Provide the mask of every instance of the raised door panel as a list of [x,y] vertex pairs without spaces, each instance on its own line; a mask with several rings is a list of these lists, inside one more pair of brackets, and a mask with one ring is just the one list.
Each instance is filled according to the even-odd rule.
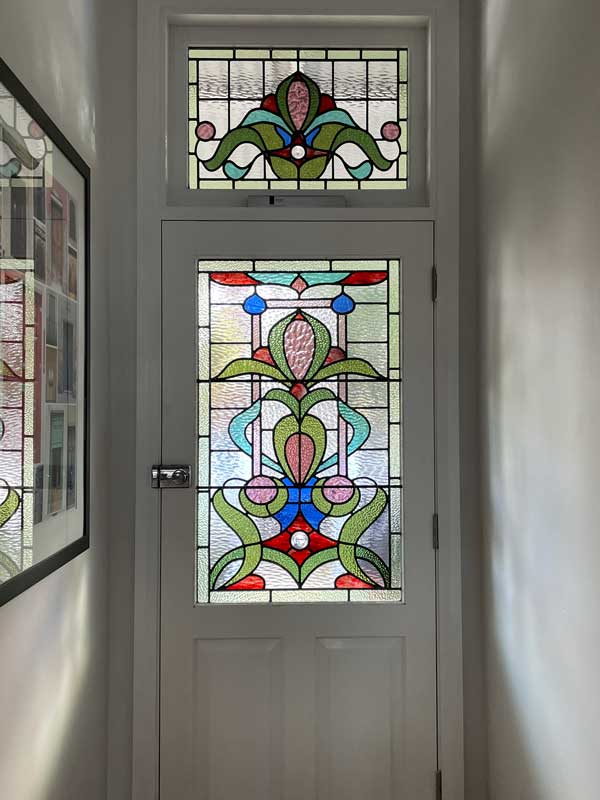
[[320,638],[317,643],[317,735],[318,739],[317,782],[319,800],[342,798],[346,800],[363,800],[367,797],[375,797],[379,800],[396,800],[401,797],[405,758],[404,750],[406,693],[405,682],[405,640],[401,637]]
[[198,639],[195,643],[194,664],[193,745],[195,796],[199,800],[231,800],[238,797],[247,800],[281,800],[281,743],[283,738],[281,642],[277,639],[242,639],[204,640]]

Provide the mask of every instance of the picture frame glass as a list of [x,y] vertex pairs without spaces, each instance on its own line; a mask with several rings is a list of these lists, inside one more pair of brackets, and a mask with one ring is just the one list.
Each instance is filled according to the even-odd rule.
[[87,547],[87,464],[86,354],[89,169],[5,64],[0,63],[0,602],[6,601]]

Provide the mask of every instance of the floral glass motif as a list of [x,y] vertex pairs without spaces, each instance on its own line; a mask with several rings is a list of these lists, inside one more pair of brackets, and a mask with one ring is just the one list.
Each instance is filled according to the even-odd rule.
[[327,261],[200,261],[198,279],[199,403],[198,414],[198,602],[277,602],[296,601],[401,600],[402,563],[400,263],[393,260]]
[[408,185],[408,50],[207,50],[189,49],[189,188],[264,189],[406,189]]

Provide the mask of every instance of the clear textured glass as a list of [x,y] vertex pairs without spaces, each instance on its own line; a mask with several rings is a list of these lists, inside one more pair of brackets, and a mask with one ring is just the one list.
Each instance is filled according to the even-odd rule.
[[199,602],[288,602],[361,600],[365,595],[382,600],[398,600],[402,583],[401,500],[401,405],[399,378],[387,380],[388,349],[400,349],[398,314],[388,308],[390,282],[400,283],[399,261],[300,261],[200,261],[198,266],[199,326],[197,577]]

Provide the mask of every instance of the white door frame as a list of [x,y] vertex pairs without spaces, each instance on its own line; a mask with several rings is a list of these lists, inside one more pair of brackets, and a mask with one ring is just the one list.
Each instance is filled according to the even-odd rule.
[[[197,0],[138,0],[138,221],[137,418],[133,768],[133,800],[158,800],[158,787],[160,608],[160,493],[150,487],[150,465],[161,461],[161,336],[159,324],[161,308],[161,221],[169,219],[198,219],[291,220],[316,218],[314,210],[237,208],[225,210],[167,206],[165,172],[166,66],[167,22],[200,15]],[[462,715],[463,711],[460,515],[459,386],[458,316],[459,226],[459,0],[371,0],[368,13],[428,18],[430,34],[430,202],[426,207],[370,209],[331,209],[319,215],[320,220],[428,220],[434,222],[438,291],[435,325],[436,345],[435,393],[436,397],[437,504],[440,523],[440,545],[438,553],[438,658],[439,767],[442,771],[445,800],[462,800],[464,795]],[[202,14],[249,13],[233,0],[206,0],[201,8]],[[340,14],[342,5],[338,0],[304,0],[304,14]],[[261,0],[260,11],[267,14],[294,12],[293,0]],[[365,14],[365,6],[358,0],[345,0],[344,13]]]

